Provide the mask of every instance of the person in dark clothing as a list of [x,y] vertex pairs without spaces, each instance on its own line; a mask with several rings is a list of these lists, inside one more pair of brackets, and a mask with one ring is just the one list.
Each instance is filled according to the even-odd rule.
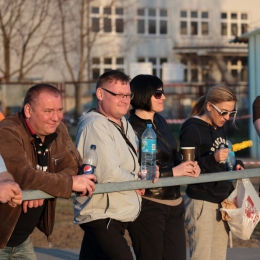
[[[145,194],[142,198],[142,207],[141,212],[136,220],[128,225],[128,229],[137,259],[147,259],[160,260],[175,259],[182,260],[186,259],[186,245],[184,227],[184,206],[180,192],[180,186],[167,187],[148,189],[145,190]],[[131,90],[134,94],[131,104],[133,108],[130,113],[129,121],[138,137],[140,147],[142,134],[146,128],[147,124],[152,124],[157,137],[157,144],[156,159],[160,174],[159,178],[181,176],[199,177],[200,169],[196,162],[191,161],[182,163],[181,157],[177,150],[177,144],[169,128],[165,119],[157,113],[163,111],[165,98],[163,88],[163,83],[158,77],[150,75],[137,75],[130,83]]]
[[[192,110],[191,117],[185,121],[181,127],[180,136],[180,146],[190,146],[195,147],[195,159],[198,163],[201,169],[201,174],[205,173],[226,172],[225,163],[229,152],[227,138],[224,129],[224,124],[234,115],[233,123],[234,125],[236,113],[235,107],[237,99],[232,89],[224,85],[218,85],[211,88],[206,95],[199,98]],[[188,185],[186,191],[187,196],[184,199],[186,212],[185,213],[185,220],[188,230],[190,254],[191,260],[199,259],[210,260],[222,260],[226,259],[226,253],[228,237],[228,233],[227,224],[221,218],[219,208],[221,201],[227,198],[234,189],[231,181],[220,181],[205,183]],[[236,161],[236,170],[243,169],[243,163],[240,161]]]
[[254,101],[252,106],[253,114],[253,121],[255,129],[259,137],[260,137],[260,96],[257,96]]

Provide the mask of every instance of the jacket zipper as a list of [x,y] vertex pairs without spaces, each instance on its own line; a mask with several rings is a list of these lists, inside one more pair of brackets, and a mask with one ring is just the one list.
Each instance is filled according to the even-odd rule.
[[64,156],[56,159],[54,158],[51,159],[54,161],[54,165],[57,166],[57,162],[62,159],[64,158]]

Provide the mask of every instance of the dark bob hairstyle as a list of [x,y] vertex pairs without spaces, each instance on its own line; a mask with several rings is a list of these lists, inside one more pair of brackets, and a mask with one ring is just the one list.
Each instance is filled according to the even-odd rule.
[[140,74],[133,78],[130,82],[131,92],[135,94],[134,95],[133,99],[131,100],[131,104],[134,109],[138,109],[147,111],[151,111],[151,98],[155,93],[158,88],[163,88],[163,83],[157,76]]

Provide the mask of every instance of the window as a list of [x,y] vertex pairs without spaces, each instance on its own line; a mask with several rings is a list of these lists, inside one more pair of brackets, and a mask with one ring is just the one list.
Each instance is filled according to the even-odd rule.
[[206,55],[203,55],[199,56],[196,54],[192,54],[186,55],[184,54],[181,58],[181,62],[184,66],[184,82],[208,82],[211,80],[210,69],[211,71],[210,61],[210,57]]
[[151,34],[156,34],[156,9],[148,9],[148,33]]
[[210,16],[208,11],[199,11],[193,10],[189,12],[181,9],[180,14],[180,34],[183,35],[202,36],[206,36],[210,34],[209,28],[209,16]]
[[237,13],[231,13],[231,19],[237,19]]
[[98,7],[92,6],[91,9],[92,33],[93,32],[116,33],[124,33],[124,9],[120,7]]
[[187,16],[187,12],[185,11],[181,11],[180,13],[180,17],[186,18]]
[[91,9],[93,14],[99,14],[99,7],[92,7],[92,9]]
[[198,23],[196,22],[191,22],[191,35],[197,35],[198,33]]
[[145,8],[141,8],[137,9],[137,30],[138,34],[155,35],[167,35],[168,31],[168,14],[166,9]]
[[154,20],[149,20],[149,29],[148,30],[149,34],[156,34],[156,21]]
[[156,62],[156,58],[148,58],[149,63],[150,62],[154,65],[156,65],[157,61]]
[[92,32],[99,32],[100,28],[99,22],[99,18],[94,18],[96,17],[92,18]]
[[138,57],[137,61],[140,62],[145,62],[145,58],[143,57]]
[[227,19],[227,13],[221,13],[221,18],[223,19]]
[[169,60],[165,57],[138,57],[137,60],[139,62],[151,62],[152,64],[152,75],[154,75],[160,78],[162,77],[162,64],[168,61]]
[[247,32],[248,31],[249,21],[249,17],[247,13],[231,12],[222,12],[221,15],[221,35],[223,36],[232,37],[236,36],[235,37]]
[[248,72],[247,57],[242,57],[226,56],[225,59],[227,66],[227,68],[229,72],[232,76],[234,78],[235,82],[244,82],[248,81]]
[[242,13],[241,16],[241,20],[247,20],[248,19],[248,15],[246,13]]
[[209,33],[209,31],[208,22],[202,22],[201,25],[202,26],[201,30],[201,34],[204,35],[208,35]]
[[156,10],[154,9],[148,9],[148,15],[154,17],[156,16]]
[[248,24],[241,24],[241,34],[243,34],[247,32],[248,30]]
[[120,57],[121,58],[116,58],[116,64],[119,65],[123,65],[124,63],[124,58]]
[[112,32],[112,20],[109,18],[104,18],[104,32]]
[[236,23],[232,23],[231,26],[231,35],[236,36],[238,35],[238,28]]
[[143,20],[138,19],[138,28],[137,29],[138,33],[143,34],[145,33],[145,21]]
[[160,9],[160,16],[163,17],[167,17],[167,10],[163,9]]
[[92,57],[92,62],[91,66],[92,74],[92,78],[93,80],[97,80],[99,76],[105,72],[110,70],[112,69],[116,69],[122,71],[126,70],[125,69],[125,65],[124,58],[122,57]]
[[123,33],[124,31],[124,23],[123,19],[116,19],[116,32],[119,33]]
[[137,15],[140,16],[144,16],[145,14],[145,10],[143,9],[138,9],[137,11]]
[[92,64],[100,64],[100,58],[94,57],[92,59]]
[[124,9],[122,8],[116,8],[116,15],[123,15],[124,13]]
[[181,21],[180,26],[181,27],[180,30],[182,35],[187,35],[187,22],[185,21]]
[[104,58],[104,64],[112,64],[112,58]]
[[197,18],[198,16],[198,12],[196,11],[191,11],[191,18]]
[[167,21],[163,20],[161,20],[160,23],[160,34],[167,34]]
[[196,69],[191,69],[191,81],[194,82],[198,82],[198,70]]
[[202,12],[201,14],[201,18],[208,18],[208,12]]
[[221,35],[226,36],[227,36],[227,23],[221,23]]

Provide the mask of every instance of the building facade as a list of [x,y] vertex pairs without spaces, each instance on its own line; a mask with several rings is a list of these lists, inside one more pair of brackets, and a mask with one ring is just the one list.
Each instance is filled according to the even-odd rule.
[[91,55],[91,78],[95,80],[103,72],[110,69],[120,69],[130,74],[131,63],[151,62],[152,68],[152,74],[162,77],[162,63],[182,63],[184,67],[183,81],[189,83],[213,83],[222,81],[232,83],[246,83],[248,79],[247,54],[247,43],[229,43],[232,39],[260,26],[260,15],[258,11],[260,7],[260,2],[256,0],[245,1],[241,0],[202,0],[194,1],[186,0],[178,1],[166,0],[162,1],[150,0],[130,1],[114,1],[115,5],[110,5],[105,1],[92,1],[90,9],[90,21],[93,33],[98,34],[98,39],[93,47]]

